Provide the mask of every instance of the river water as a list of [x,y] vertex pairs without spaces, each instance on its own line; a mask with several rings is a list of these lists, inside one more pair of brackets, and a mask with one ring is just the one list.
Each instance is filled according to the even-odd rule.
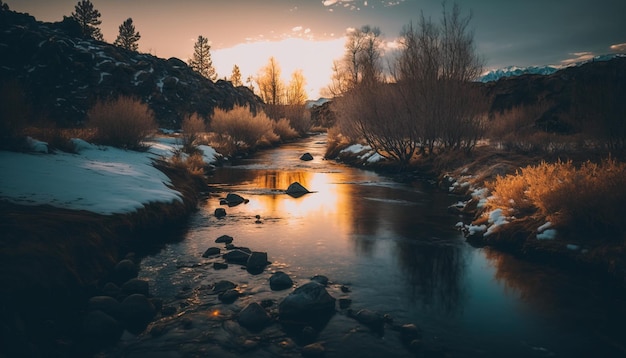
[[[396,324],[413,323],[422,329],[424,343],[449,357],[563,357],[626,356],[626,308],[624,294],[611,285],[581,273],[564,272],[554,267],[521,261],[511,256],[484,248],[472,248],[453,226],[461,219],[448,213],[447,207],[459,199],[437,189],[429,182],[399,183],[375,173],[323,160],[326,135],[318,135],[220,167],[210,179],[214,192],[191,219],[189,229],[182,240],[168,244],[159,251],[143,259],[140,277],[150,280],[152,294],[179,308],[179,318],[186,314],[193,319],[200,335],[202,325],[225,325],[202,316],[203,312],[234,316],[247,302],[281,298],[288,294],[272,292],[266,283],[270,273],[281,270],[289,274],[298,286],[319,273],[330,279],[329,291],[335,298],[351,298],[353,310],[365,308],[390,315]],[[355,321],[339,311],[317,337],[327,348],[326,357],[359,356],[412,356],[390,332],[381,337],[364,329]],[[260,348],[244,353],[216,338],[198,339],[192,332],[162,338],[160,343],[149,337],[141,343],[129,342],[126,351],[145,353],[157,348],[165,351],[176,346],[179,354],[193,356],[198,352],[213,352],[213,356],[230,354],[252,356],[283,356],[279,348]],[[218,245],[213,241],[224,233],[235,238],[234,244],[265,252],[272,263],[262,275],[252,275],[234,265],[225,270],[213,270],[212,263],[221,259],[200,257],[206,248]],[[244,296],[232,305],[220,305],[214,300],[201,291],[221,279],[234,281]],[[249,203],[227,208],[227,216],[219,220],[213,215],[220,198],[232,191],[248,199]],[[313,192],[295,199],[280,192],[297,181]],[[306,163],[298,159],[305,152],[311,153],[315,159]],[[220,344],[220,351],[210,350],[207,346]],[[341,286],[349,287],[349,292],[340,291]],[[277,341],[285,338],[274,332]]]

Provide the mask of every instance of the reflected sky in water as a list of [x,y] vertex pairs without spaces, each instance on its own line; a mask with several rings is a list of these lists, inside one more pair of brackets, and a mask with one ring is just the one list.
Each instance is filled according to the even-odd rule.
[[[210,179],[214,192],[193,218],[185,241],[173,245],[165,255],[198,258],[222,234],[234,236],[236,245],[267,252],[271,265],[269,271],[280,269],[289,273],[298,284],[317,274],[327,275],[332,282],[349,285],[354,309],[367,308],[391,314],[398,322],[413,322],[421,326],[431,339],[451,349],[450,356],[501,356],[522,357],[575,356],[594,353],[614,354],[623,335],[612,329],[612,325],[625,316],[623,297],[595,285],[591,296],[589,286],[595,281],[563,274],[556,270],[535,264],[521,262],[510,256],[485,249],[471,248],[454,228],[457,219],[447,213],[447,207],[459,199],[430,188],[428,184],[401,184],[371,172],[351,168],[322,159],[325,146],[323,135],[274,150],[219,168]],[[225,208],[228,214],[224,219],[216,219],[212,212],[219,206],[219,198],[230,192],[238,193],[250,201],[246,204]],[[294,182],[299,182],[313,193],[294,199],[281,191]],[[304,162],[297,159],[307,151],[314,156],[314,161]],[[262,223],[256,223],[255,215],[260,215]]]

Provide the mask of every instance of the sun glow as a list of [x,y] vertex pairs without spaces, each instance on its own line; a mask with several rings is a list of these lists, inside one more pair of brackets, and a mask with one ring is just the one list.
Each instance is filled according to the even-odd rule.
[[[293,72],[301,68],[307,83],[306,88],[309,99],[317,99],[320,95],[320,90],[328,85],[331,78],[333,61],[341,57],[344,51],[345,38],[341,37],[336,39],[320,41],[303,38],[288,38],[278,41],[260,41],[242,44],[228,48],[214,50],[212,54],[213,62],[219,78],[230,77],[234,65],[239,66],[244,83],[249,76],[256,77],[258,73],[267,63],[270,57],[275,57],[282,71],[282,78],[287,84]],[[307,30],[299,32],[307,34]]]

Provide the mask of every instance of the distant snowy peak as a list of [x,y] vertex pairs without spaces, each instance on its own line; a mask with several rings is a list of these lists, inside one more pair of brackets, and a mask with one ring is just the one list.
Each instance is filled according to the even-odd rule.
[[477,80],[483,82],[487,82],[496,81],[504,77],[519,76],[527,74],[546,75],[550,75],[566,67],[579,66],[589,62],[600,61],[607,61],[619,57],[626,57],[626,54],[609,54],[605,55],[600,55],[588,60],[573,63],[566,65],[564,65],[531,66],[527,67],[509,66],[504,68],[491,70]]

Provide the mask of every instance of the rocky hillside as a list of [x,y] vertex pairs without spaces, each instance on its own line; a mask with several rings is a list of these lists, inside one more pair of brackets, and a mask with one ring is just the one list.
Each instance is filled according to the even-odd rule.
[[550,75],[528,74],[519,76],[502,78],[496,81],[480,84],[491,100],[490,112],[500,112],[517,107],[538,105],[542,107],[543,114],[537,118],[536,124],[550,132],[569,132],[576,129],[571,126],[572,118],[578,113],[593,111],[597,111],[596,106],[602,103],[605,108],[626,103],[626,57],[618,57],[605,61],[592,61],[579,66],[564,68]]
[[249,105],[253,108],[263,104],[247,87],[233,87],[230,82],[222,81],[212,82],[192,70],[182,61],[176,58],[162,59],[151,55],[126,50],[104,42],[82,39],[76,23],[68,19],[55,23],[40,22],[31,16],[11,11],[0,11],[0,80],[24,91],[32,111],[61,125],[74,125],[85,119],[85,113],[96,100],[125,95],[137,97],[148,103],[161,127],[178,128],[183,115],[195,112],[205,115],[210,114],[215,106],[229,108],[236,104]]

